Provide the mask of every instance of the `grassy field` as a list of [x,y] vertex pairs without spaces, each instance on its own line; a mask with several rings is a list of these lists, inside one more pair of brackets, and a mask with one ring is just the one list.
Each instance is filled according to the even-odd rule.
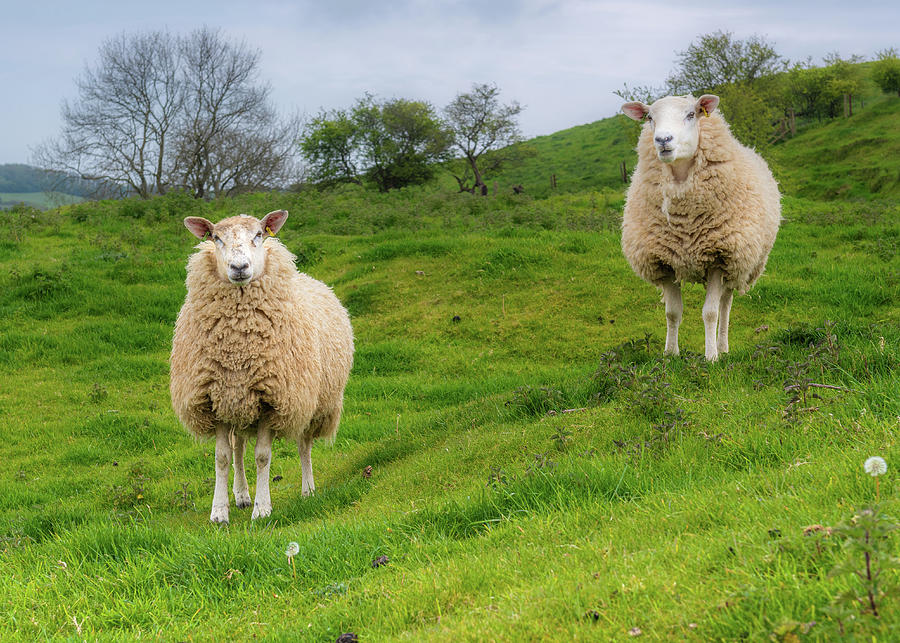
[[[735,299],[730,355],[712,366],[702,360],[701,288],[686,288],[681,358],[661,358],[665,316],[656,291],[633,276],[619,250],[620,193],[590,192],[541,199],[397,192],[382,196],[349,188],[332,193],[251,197],[206,205],[175,195],[149,202],[82,204],[64,210],[0,218],[0,432],[0,635],[1,639],[330,640],[351,631],[361,640],[632,640],[828,639],[840,632],[887,641],[900,625],[897,598],[877,596],[880,619],[865,613],[852,597],[841,619],[827,610],[841,593],[866,597],[856,576],[828,574],[842,562],[862,571],[865,562],[833,528],[875,501],[876,487],[861,465],[872,454],[889,462],[879,488],[881,510],[897,517],[900,410],[900,207],[890,203],[823,203],[786,198],[785,221],[765,275],[750,295]],[[279,206],[292,211],[281,237],[307,272],[331,284],[352,313],[358,349],[337,441],[314,447],[317,496],[301,498],[299,461],[293,446],[277,442],[272,468],[273,515],[257,524],[236,508],[226,529],[209,525],[214,445],[192,442],[169,410],[167,357],[193,239],[179,222],[186,215],[263,214]],[[896,570],[881,576],[881,590],[900,588]],[[896,534],[874,540],[882,551],[897,552]],[[290,541],[300,544],[293,569],[284,551]]]

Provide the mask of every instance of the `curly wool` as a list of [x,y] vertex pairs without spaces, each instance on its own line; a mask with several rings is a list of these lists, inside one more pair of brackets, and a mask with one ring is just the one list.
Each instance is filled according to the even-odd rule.
[[639,159],[626,199],[623,218],[622,237],[623,252],[635,272],[643,279],[658,286],[665,281],[705,283],[710,267],[723,268],[725,285],[742,293],[746,292],[762,274],[780,224],[780,196],[777,185],[765,161],[757,154],[734,139],[725,120],[715,112],[699,120],[699,144],[689,176],[682,182],[675,181],[671,169],[658,159],[654,146],[652,128],[644,126],[637,148]]
[[328,286],[296,270],[295,257],[275,238],[266,239],[266,267],[263,276],[239,288],[217,275],[214,242],[201,242],[187,264],[187,296],[176,322],[170,365],[170,390],[173,407],[182,424],[197,437],[214,437],[217,423],[239,432],[251,431],[262,418],[279,435],[290,438],[330,438],[336,430],[342,408],[343,392],[352,365],[353,337],[348,314]]

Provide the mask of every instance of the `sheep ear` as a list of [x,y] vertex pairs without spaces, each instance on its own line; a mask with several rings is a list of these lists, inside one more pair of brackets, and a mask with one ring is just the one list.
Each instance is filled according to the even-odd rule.
[[622,105],[621,109],[624,114],[635,121],[640,121],[645,117],[649,110],[648,106],[640,102],[629,102]]
[[261,221],[263,227],[270,235],[275,236],[279,231],[288,217],[288,211],[284,210],[279,210],[268,213]]
[[720,99],[717,95],[705,94],[698,99],[697,104],[697,111],[703,113],[708,116],[710,114],[716,109]]
[[204,218],[200,217],[188,217],[184,219],[184,224],[187,229],[199,239],[203,239],[207,234],[211,234],[214,226],[211,222]]

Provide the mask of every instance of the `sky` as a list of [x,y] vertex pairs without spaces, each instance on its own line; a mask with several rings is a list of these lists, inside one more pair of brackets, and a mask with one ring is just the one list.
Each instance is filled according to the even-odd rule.
[[673,69],[677,55],[701,35],[722,29],[741,39],[760,34],[790,61],[811,59],[818,64],[828,52],[873,58],[880,49],[900,46],[900,1],[767,0],[720,2],[545,0],[260,0],[240,2],[229,0],[158,0],[153,3],[37,0],[0,4],[0,163],[28,163],[33,147],[60,134],[60,103],[78,100],[76,80],[95,61],[103,40],[125,33],[164,29],[180,35],[205,25],[261,51],[260,78],[271,85],[273,102],[281,112],[314,115],[322,109],[346,108],[367,92],[381,98],[403,98],[427,101],[439,109],[476,83],[494,83],[501,89],[501,102],[516,100],[525,107],[519,118],[522,132],[528,138],[603,119],[616,113],[622,101],[612,92],[625,84],[661,86]]

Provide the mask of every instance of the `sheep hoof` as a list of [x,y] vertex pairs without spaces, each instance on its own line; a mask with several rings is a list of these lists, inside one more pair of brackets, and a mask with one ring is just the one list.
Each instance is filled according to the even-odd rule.
[[252,503],[250,496],[248,494],[243,496],[235,496],[235,501],[236,507],[240,509],[244,509],[250,507]]
[[255,519],[268,517],[271,513],[272,510],[271,505],[263,505],[255,504],[251,519],[255,520]]
[[210,517],[210,522],[218,524],[223,524],[227,525],[229,522],[229,515],[228,506],[222,507],[213,507]]

